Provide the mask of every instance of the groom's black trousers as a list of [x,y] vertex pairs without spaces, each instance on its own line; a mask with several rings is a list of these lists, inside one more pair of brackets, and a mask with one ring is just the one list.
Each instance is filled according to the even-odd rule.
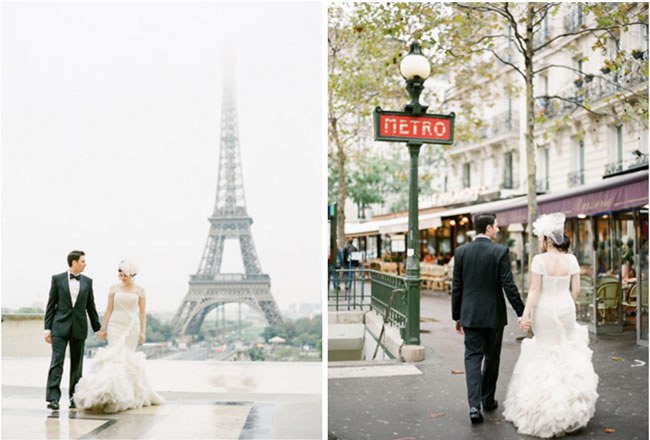
[[69,394],[70,399],[72,399],[76,385],[82,376],[83,362],[83,356],[85,340],[81,339],[69,339],[61,337],[56,337],[52,336],[52,356],[48,375],[46,397],[46,401],[59,401],[61,396],[60,385],[62,378],[66,347],[69,343],[70,351],[70,371]]
[[465,368],[469,407],[481,408],[481,404],[491,405],[494,401],[499,368],[501,347],[504,327],[495,328],[464,328],[465,356]]

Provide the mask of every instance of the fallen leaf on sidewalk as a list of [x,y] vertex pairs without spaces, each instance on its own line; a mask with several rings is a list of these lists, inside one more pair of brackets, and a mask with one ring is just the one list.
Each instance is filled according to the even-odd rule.
[[464,371],[462,370],[453,370],[452,368],[451,373],[454,374],[464,374]]
[[612,356],[611,359],[615,361],[622,361],[625,359],[621,357]]
[[439,418],[445,416],[445,413],[431,413],[430,416],[432,418]]
[[612,433],[616,432],[616,430],[612,428],[606,427],[605,429],[604,427],[604,432],[607,433]]

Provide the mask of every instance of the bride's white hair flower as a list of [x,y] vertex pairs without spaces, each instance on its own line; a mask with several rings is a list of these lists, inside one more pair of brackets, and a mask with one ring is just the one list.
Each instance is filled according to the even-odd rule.
[[121,272],[126,274],[132,277],[136,275],[138,271],[138,270],[137,266],[133,263],[127,260],[122,260],[119,264],[117,269]]
[[555,244],[559,245],[564,242],[564,236],[565,214],[557,212],[559,213],[554,213],[540,216],[533,224],[533,232],[537,237],[544,236],[550,238]]

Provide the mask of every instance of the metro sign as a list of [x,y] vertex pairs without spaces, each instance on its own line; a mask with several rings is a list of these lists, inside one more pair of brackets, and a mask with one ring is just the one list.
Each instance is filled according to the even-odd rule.
[[419,116],[413,116],[409,113],[392,111],[383,111],[378,106],[374,112],[374,126],[375,140],[380,141],[402,141],[414,143],[447,144],[453,144],[453,137],[455,114],[452,113],[448,115],[426,114]]

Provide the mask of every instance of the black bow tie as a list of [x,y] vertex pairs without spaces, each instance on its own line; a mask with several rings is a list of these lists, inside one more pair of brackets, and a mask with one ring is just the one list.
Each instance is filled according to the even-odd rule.
[[71,272],[69,276],[70,280],[75,279],[78,281],[80,281],[80,275],[73,275]]

